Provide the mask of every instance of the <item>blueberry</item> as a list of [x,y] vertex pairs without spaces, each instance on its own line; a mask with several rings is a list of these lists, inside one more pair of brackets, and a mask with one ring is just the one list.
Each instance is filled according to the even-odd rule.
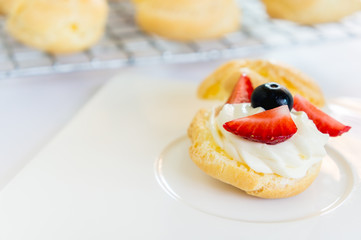
[[283,105],[287,105],[291,112],[291,110],[293,106],[293,98],[291,94],[288,89],[278,83],[270,82],[259,86],[255,88],[251,96],[251,104],[253,108],[260,107],[265,108],[263,109],[267,110]]

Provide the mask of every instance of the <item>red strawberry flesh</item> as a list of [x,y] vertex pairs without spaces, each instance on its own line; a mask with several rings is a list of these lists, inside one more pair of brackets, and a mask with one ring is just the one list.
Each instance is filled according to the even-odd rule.
[[227,131],[251,141],[269,144],[272,145],[280,143],[285,141],[293,136],[297,131],[297,127],[294,122],[291,116],[287,105],[282,105],[282,106],[268,110],[249,116],[236,119],[225,123],[223,126]]
[[226,103],[231,104],[241,103],[250,102],[251,100],[251,95],[253,91],[253,87],[249,77],[245,74],[242,74],[239,79],[234,88],[229,98]]
[[344,133],[349,131],[351,127],[343,124],[336,120],[319,109],[303,97],[299,95],[295,95],[294,98],[294,104],[293,108],[298,111],[304,111],[307,115],[314,123],[319,131],[325,134],[329,134],[329,136],[334,137],[342,135]]

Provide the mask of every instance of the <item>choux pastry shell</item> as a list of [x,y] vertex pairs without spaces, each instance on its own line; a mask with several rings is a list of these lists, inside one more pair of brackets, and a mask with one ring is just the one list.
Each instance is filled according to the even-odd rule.
[[259,60],[233,60],[224,64],[217,69],[202,82],[199,87],[197,93],[198,97],[205,99],[217,99],[223,101],[228,98],[239,77],[241,70],[245,71],[249,74],[253,86],[257,86],[267,82],[277,82],[289,89],[293,95],[298,94],[303,96],[315,105],[320,107],[324,105],[325,101],[324,97],[318,85],[309,77],[297,70],[285,65],[273,63],[269,61]]
[[194,40],[218,38],[230,32],[237,30],[240,25],[240,10],[234,0],[171,0],[135,0],[136,12],[136,20],[140,28],[147,33],[154,34],[170,39],[182,41],[190,41]]
[[[274,173],[260,173],[253,170],[246,164],[233,159],[220,147],[216,144],[209,126],[209,120],[211,115],[211,111],[201,109],[193,119],[188,129],[188,135],[191,141],[191,146],[189,150],[190,157],[199,168],[209,175],[223,182],[227,183],[243,190],[248,194],[263,198],[281,198],[290,197],[299,194],[309,187],[318,175],[321,165],[320,161],[310,167],[304,177],[300,178],[292,178],[284,177]],[[224,101],[228,98],[241,73],[246,73],[249,77],[254,88],[266,82],[277,82],[287,87],[293,94],[297,93],[303,96],[319,106],[324,105],[324,98],[320,89],[313,80],[298,71],[285,66],[261,60],[236,60],[227,63],[217,69],[201,83],[198,89],[198,96],[204,99],[216,99]]]
[[337,21],[348,15],[349,15],[357,11],[361,10],[361,1],[357,0],[262,0],[265,6],[268,13],[271,17],[293,21],[302,24],[313,24]]
[[16,5],[9,13],[6,25],[8,32],[16,39],[25,44],[44,51],[55,54],[62,53],[70,53],[84,50],[90,47],[98,41],[103,34],[106,22],[108,9],[106,0],[25,0]]

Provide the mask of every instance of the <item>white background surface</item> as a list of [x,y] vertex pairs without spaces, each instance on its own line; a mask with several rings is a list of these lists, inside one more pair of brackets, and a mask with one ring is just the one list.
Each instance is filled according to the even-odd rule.
[[[107,83],[110,78],[116,74],[124,74],[128,72],[137,72],[148,75],[152,75],[152,78],[179,79],[186,81],[199,82],[225,60],[219,61],[187,64],[146,66],[108,71],[103,71],[36,77],[20,79],[10,79],[0,82],[0,125],[2,129],[0,136],[0,182],[2,186],[58,132],[101,86]],[[283,62],[298,68],[318,81],[327,97],[360,97],[361,80],[359,74],[361,67],[361,41],[344,42],[344,43],[303,47],[258,53],[250,57],[270,59]]]

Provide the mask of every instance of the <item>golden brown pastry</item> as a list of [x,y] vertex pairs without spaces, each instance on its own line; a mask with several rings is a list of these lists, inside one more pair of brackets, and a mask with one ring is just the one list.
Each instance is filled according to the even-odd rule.
[[353,13],[357,11],[361,10],[361,1],[357,0],[262,0],[265,5],[267,11],[270,16],[274,18],[284,19],[296,22],[302,24],[313,24],[337,21],[344,17]]
[[146,32],[151,34],[155,34],[166,38],[183,41],[187,41],[216,38],[220,37],[227,33],[234,31],[240,27],[240,11],[234,0],[200,0],[196,1],[190,0],[140,0],[135,0],[136,12],[136,20],[140,28]]
[[309,77],[297,70],[282,64],[276,64],[268,61],[260,60],[234,60],[226,63],[217,69],[201,83],[198,89],[198,97],[205,99],[217,99],[223,101],[228,98],[239,77],[241,71],[246,71],[251,77],[252,85],[257,86],[267,82],[277,82],[289,89],[293,95],[300,94],[317,106],[323,106],[325,102],[324,97],[318,85]]
[[[314,181],[320,171],[322,154],[326,154],[323,147],[329,137],[318,131],[310,119],[301,117],[313,137],[305,136],[304,126],[300,130],[303,135],[299,135],[284,145],[275,147],[262,143],[249,141],[234,135],[230,141],[221,128],[213,127],[216,117],[224,110],[225,104],[220,107],[212,110],[201,109],[194,118],[188,130],[188,135],[191,141],[191,146],[189,150],[190,156],[194,163],[207,174],[217,179],[241,189],[248,194],[263,198],[283,198],[293,196],[302,192]],[[236,60],[227,63],[217,69],[201,83],[198,89],[198,97],[205,99],[216,99],[224,101],[228,99],[234,87],[241,75],[245,74],[250,80],[254,88],[267,82],[275,82],[287,87],[294,94],[299,94],[318,106],[324,105],[324,98],[320,89],[314,81],[298,71],[286,66],[261,60]],[[303,162],[306,158],[301,150],[309,143],[313,147],[319,142],[323,142],[312,150],[318,160],[309,162],[308,167],[303,168],[303,177],[293,177],[285,176],[272,172],[259,172],[252,169],[244,157],[249,158],[252,153],[257,155],[255,158],[252,154],[251,159],[257,161],[262,158],[268,159],[268,152],[272,155],[282,152],[290,152],[294,147],[299,162]],[[234,153],[236,148],[228,147],[238,140],[236,147],[247,149],[245,153]],[[228,151],[222,148],[220,141],[227,141],[224,146],[232,150]],[[281,162],[282,167],[288,168],[287,161]],[[242,160],[231,157],[239,155]],[[302,125],[297,119],[298,124],[298,128]],[[301,145],[298,139],[303,139]],[[307,159],[313,159],[312,154]],[[272,166],[274,160],[269,160]],[[293,170],[291,165],[288,170]],[[316,144],[310,143],[315,140]],[[309,152],[308,148],[305,152]]]
[[6,27],[9,33],[16,39],[25,44],[50,53],[70,53],[84,50],[90,47],[97,42],[103,33],[107,17],[108,8],[106,0],[26,0],[19,3],[9,13]]
[[233,159],[222,149],[218,146],[214,140],[208,125],[211,112],[204,110],[200,110],[196,115],[191,124],[188,130],[188,135],[191,140],[192,144],[189,150],[190,156],[194,163],[207,174],[217,179],[243,190],[248,194],[259,197],[266,198],[284,198],[296,195],[307,189],[318,175],[321,167],[321,162],[314,165],[308,171],[305,177],[299,178],[288,178],[280,176],[276,174],[267,174],[255,172],[246,164]]

